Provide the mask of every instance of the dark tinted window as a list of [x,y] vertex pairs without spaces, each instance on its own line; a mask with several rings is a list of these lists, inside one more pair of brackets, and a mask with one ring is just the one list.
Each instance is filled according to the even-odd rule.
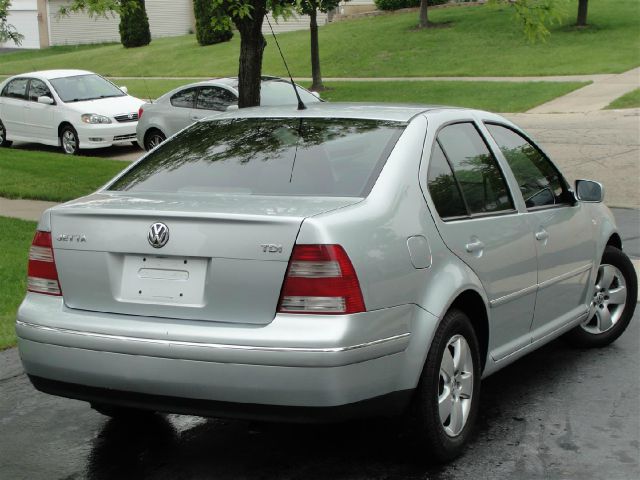
[[518,183],[527,208],[552,205],[562,203],[568,203],[569,193],[565,181],[553,164],[534,146],[519,134],[508,128],[493,124],[485,125],[495,140],[509,164]]
[[371,188],[396,141],[405,127],[403,123],[352,119],[287,118],[281,119],[247,118],[197,123],[180,133],[173,139],[164,143],[112,185],[109,189],[137,192],[147,191],[172,193],[187,192],[198,192],[271,195],[365,196]]
[[22,99],[26,99],[26,94],[28,79],[24,78],[20,78],[12,81],[7,84],[3,90],[2,94],[7,97],[14,98]]
[[197,97],[196,108],[210,110],[225,111],[229,105],[237,103],[237,99],[233,93],[221,87],[201,87]]
[[191,108],[195,107],[194,106],[197,92],[197,88],[189,88],[176,93],[172,96],[170,100],[171,104],[176,107]]
[[37,102],[39,97],[46,96],[52,98],[52,96],[49,89],[43,81],[36,79],[32,79],[30,83],[29,90],[29,100]]
[[430,160],[428,174],[428,186],[430,195],[441,218],[447,218],[467,215],[467,211],[460,194],[459,188],[456,182],[451,169],[441,148],[436,141]]
[[494,212],[513,209],[513,204],[509,194],[505,179],[495,159],[484,142],[480,134],[472,123],[460,123],[447,126],[438,133],[438,139],[453,169],[460,186],[469,209],[472,214]]

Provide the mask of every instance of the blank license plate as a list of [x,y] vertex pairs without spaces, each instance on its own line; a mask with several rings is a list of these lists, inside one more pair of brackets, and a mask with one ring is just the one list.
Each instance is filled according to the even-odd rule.
[[204,291],[208,261],[204,258],[182,257],[170,257],[135,255],[125,255],[123,261],[122,279],[119,300],[127,302],[191,306],[200,307],[204,305]]

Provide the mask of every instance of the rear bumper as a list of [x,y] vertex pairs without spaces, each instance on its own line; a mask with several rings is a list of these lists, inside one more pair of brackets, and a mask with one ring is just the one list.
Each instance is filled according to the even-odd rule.
[[[17,326],[20,353],[25,370],[43,391],[86,400],[119,403],[116,399],[135,395],[136,406],[144,408],[144,403],[154,404],[156,396],[163,408],[151,408],[182,413],[199,413],[199,402],[215,402],[207,407],[213,412],[239,412],[243,409],[226,408],[226,404],[299,407],[332,407],[343,406],[415,388],[436,321],[435,317],[412,304],[358,315],[313,317],[288,315],[278,315],[271,324],[264,326],[195,322],[94,313],[67,309],[59,298],[29,295],[19,310]],[[99,396],[101,392],[125,392],[114,397],[105,394],[103,400],[85,396],[87,389]],[[50,388],[42,385],[74,385],[78,388]],[[196,402],[196,410],[190,410],[188,402]]]

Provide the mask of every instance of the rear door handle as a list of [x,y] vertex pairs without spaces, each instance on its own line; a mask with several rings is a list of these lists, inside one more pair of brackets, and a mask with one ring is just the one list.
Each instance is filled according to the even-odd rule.
[[548,239],[549,237],[549,233],[544,228],[540,228],[535,234],[535,236],[536,240],[540,241],[544,241]]
[[484,248],[484,243],[477,239],[471,242],[470,242],[465,245],[465,248],[467,252],[472,253],[480,251]]

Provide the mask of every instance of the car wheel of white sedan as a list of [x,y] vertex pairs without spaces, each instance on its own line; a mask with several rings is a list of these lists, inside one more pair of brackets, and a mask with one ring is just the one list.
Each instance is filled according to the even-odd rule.
[[627,255],[613,246],[607,246],[597,273],[594,290],[587,319],[581,324],[569,332],[565,337],[568,342],[579,347],[600,347],[608,345],[617,339],[626,329],[634,313],[637,294],[637,278],[634,267]]
[[9,147],[11,146],[13,142],[6,140],[6,130],[1,120],[0,122],[0,147]]
[[413,406],[420,450],[437,462],[443,462],[453,459],[461,453],[471,433],[477,413],[480,389],[480,351],[476,335],[470,320],[465,313],[458,310],[451,310],[445,316],[435,335],[421,376]]
[[79,141],[77,133],[73,127],[68,125],[64,127],[61,131],[60,138],[61,145],[63,150],[66,154],[73,155],[77,155],[79,152]]

